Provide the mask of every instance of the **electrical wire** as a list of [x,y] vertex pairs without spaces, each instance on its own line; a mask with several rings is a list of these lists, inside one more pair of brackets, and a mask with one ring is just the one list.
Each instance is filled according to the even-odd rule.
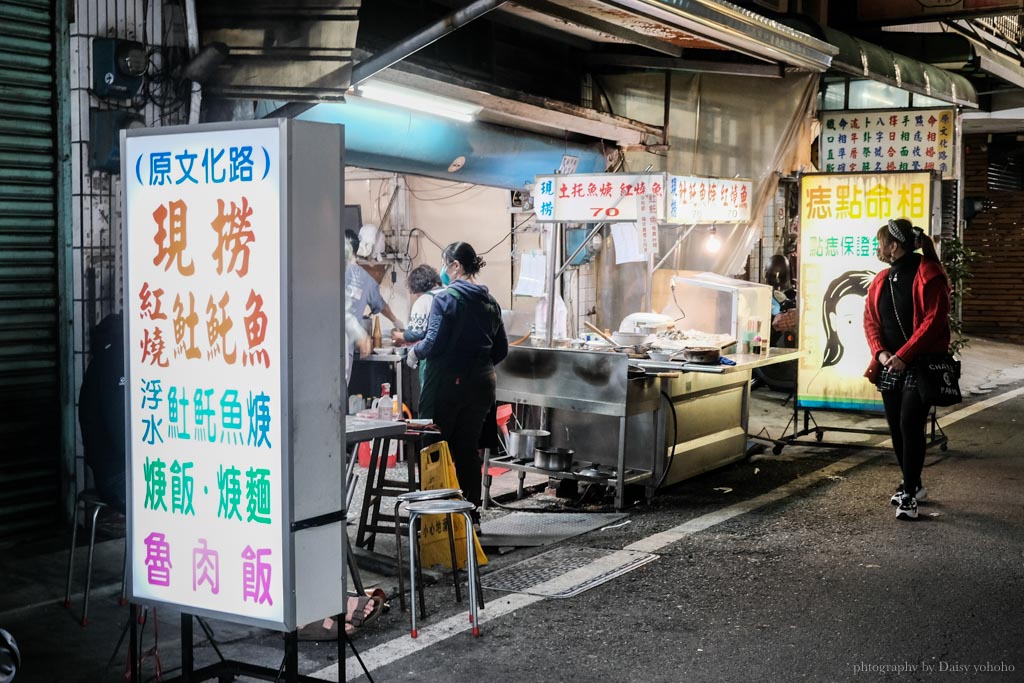
[[517,224],[505,235],[496,243],[486,250],[482,252],[478,252],[478,256],[486,255],[495,249],[511,236],[513,236],[516,230],[524,225],[532,219],[534,215],[532,213],[523,220]]
[[[674,455],[675,446],[678,441],[678,419],[670,396],[662,389],[659,394],[666,400],[668,407],[673,419],[673,438],[672,445],[673,453]],[[656,490],[660,488],[668,474],[669,468],[666,464],[665,469],[654,488]]]
[[476,185],[470,185],[463,189],[443,197],[424,197],[419,194],[410,187],[408,187],[409,193],[415,198],[421,201],[430,202],[445,201],[461,195],[472,190],[480,189],[480,187]]
[[673,302],[681,313],[681,317],[675,319],[674,322],[677,322],[685,319],[686,315],[684,310],[679,303],[676,297],[675,289],[675,285],[674,283],[670,285],[670,290]]

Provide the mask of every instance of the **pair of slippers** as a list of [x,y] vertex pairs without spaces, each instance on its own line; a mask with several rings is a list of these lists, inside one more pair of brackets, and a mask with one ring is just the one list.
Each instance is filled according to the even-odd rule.
[[345,632],[347,636],[352,636],[361,628],[375,619],[386,610],[387,606],[385,593],[379,588],[369,592],[364,596],[349,596],[347,601],[345,619]]

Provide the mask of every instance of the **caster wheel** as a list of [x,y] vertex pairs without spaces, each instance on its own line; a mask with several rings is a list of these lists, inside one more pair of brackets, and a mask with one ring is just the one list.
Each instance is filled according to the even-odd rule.
[[940,450],[944,452],[948,450],[948,444],[944,443],[940,445]]
[[823,432],[819,431],[815,431],[815,437],[816,441],[821,442],[823,439]]
[[772,452],[774,455],[780,455],[783,449],[783,447],[779,445],[777,445],[773,447]]

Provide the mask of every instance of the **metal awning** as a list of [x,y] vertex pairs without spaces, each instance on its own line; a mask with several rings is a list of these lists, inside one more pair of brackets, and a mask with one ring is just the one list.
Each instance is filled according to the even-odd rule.
[[839,53],[832,61],[833,70],[891,85],[904,90],[963,106],[978,108],[977,94],[973,85],[962,76],[914,59],[890,51],[882,47],[827,27],[821,27],[823,39],[839,48]]
[[[821,72],[829,69],[836,48],[826,42],[751,11],[721,0],[602,0],[598,4],[620,9],[615,19],[620,22],[635,22],[637,18],[649,18],[684,30],[697,36],[744,54],[771,61],[776,61],[812,71]],[[627,10],[633,15],[623,14],[620,10]],[[656,32],[657,26],[650,28]]]

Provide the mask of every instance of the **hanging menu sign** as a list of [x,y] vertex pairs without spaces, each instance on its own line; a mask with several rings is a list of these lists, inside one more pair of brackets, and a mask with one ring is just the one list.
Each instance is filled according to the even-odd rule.
[[641,213],[639,198],[649,195],[657,205],[657,216],[659,220],[664,218],[665,174],[578,174],[539,176],[535,178],[534,194],[535,217],[538,222],[618,222],[638,220]]
[[819,139],[819,169],[830,173],[913,171],[938,170],[944,179],[955,178],[954,113],[952,109],[916,110],[834,111],[821,113],[822,130]]
[[667,223],[694,224],[725,222],[749,222],[751,215],[751,200],[752,184],[751,180],[705,178],[685,176],[669,176]]

